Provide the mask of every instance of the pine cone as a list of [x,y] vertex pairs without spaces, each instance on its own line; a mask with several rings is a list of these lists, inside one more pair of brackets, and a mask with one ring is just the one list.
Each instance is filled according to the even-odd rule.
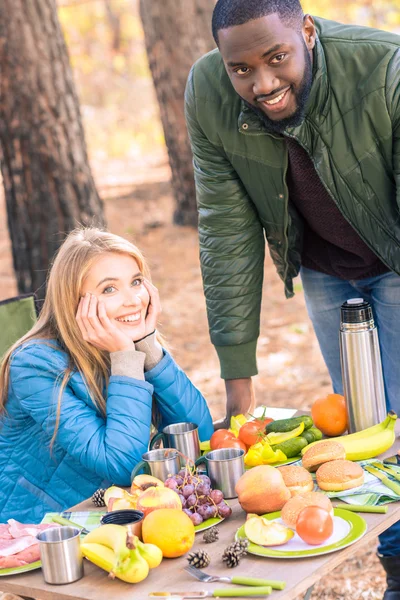
[[241,555],[246,555],[249,544],[249,540],[246,538],[241,538],[231,544],[232,547],[239,552],[240,552]]
[[225,562],[227,567],[230,568],[236,567],[239,563],[240,561],[241,555],[238,551],[234,550],[230,550],[227,548],[224,552],[222,556],[222,560]]
[[218,527],[214,526],[213,527],[209,529],[203,534],[203,538],[204,542],[209,543],[211,543],[217,540],[219,535],[219,531]]
[[103,507],[105,506],[104,497],[105,489],[99,489],[94,492],[94,493],[92,497],[92,501],[95,506],[99,507]]
[[210,563],[211,559],[208,553],[203,550],[199,549],[198,551],[192,552],[187,555],[187,559],[189,564],[197,568],[203,568],[207,567]]

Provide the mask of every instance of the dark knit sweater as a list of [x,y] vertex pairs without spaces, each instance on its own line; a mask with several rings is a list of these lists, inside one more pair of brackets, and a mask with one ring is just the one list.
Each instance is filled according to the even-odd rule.
[[287,177],[287,183],[289,191],[289,201],[293,203],[304,219],[304,238],[302,254],[302,265],[307,268],[315,270],[347,280],[356,280],[376,276],[390,270],[363,241],[351,225],[346,221],[323,185],[308,154],[296,141],[285,137],[289,155],[289,167]]

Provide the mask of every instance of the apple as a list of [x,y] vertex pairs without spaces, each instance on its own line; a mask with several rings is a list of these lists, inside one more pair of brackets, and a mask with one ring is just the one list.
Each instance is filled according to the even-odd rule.
[[137,490],[145,491],[148,487],[164,487],[164,483],[159,479],[153,476],[145,474],[140,474],[142,475],[138,475],[133,479],[131,487],[131,494]]
[[151,512],[158,509],[165,508],[177,509],[182,510],[182,503],[177,493],[169,488],[163,487],[155,487],[153,486],[148,488],[140,494],[137,504],[137,509],[142,511],[145,516]]
[[258,545],[265,546],[276,546],[285,544],[294,536],[294,532],[289,528],[279,523],[267,519],[261,516],[249,514],[244,526],[244,530],[247,538],[252,542]]

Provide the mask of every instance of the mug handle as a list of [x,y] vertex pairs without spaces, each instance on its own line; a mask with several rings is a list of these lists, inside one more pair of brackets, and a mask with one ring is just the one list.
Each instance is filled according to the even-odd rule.
[[165,446],[165,437],[163,433],[161,432],[159,432],[151,439],[150,444],[150,449],[153,449],[155,444],[158,440],[162,440]]
[[200,457],[195,461],[195,465],[196,467],[201,464],[205,464],[206,467],[206,455]]
[[133,469],[131,475],[131,483],[140,470],[144,469],[145,474],[150,475],[150,469],[148,464],[144,461],[139,461]]

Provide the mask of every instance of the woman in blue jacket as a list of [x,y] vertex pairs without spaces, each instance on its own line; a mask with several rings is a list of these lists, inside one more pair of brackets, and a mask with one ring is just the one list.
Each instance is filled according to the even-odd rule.
[[0,374],[0,523],[14,517],[23,522],[39,522],[47,511],[61,511],[91,496],[97,488],[114,484],[124,486],[130,485],[130,473],[148,447],[152,418],[161,428],[172,423],[188,421],[198,423],[200,440],[208,439],[213,431],[211,416],[204,398],[161,345],[155,328],[161,308],[157,289],[150,283],[148,269],[141,253],[133,244],[117,236],[95,228],[73,230],[60,248],[50,271],[46,297],[40,317],[34,327],[9,350],[3,361]]

